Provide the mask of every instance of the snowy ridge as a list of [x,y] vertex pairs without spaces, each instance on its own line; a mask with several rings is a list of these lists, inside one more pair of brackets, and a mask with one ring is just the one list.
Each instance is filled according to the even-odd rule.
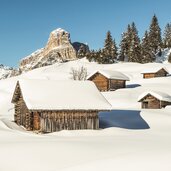
[[50,33],[56,36],[57,38],[59,35],[59,34],[64,32],[69,33],[67,31],[61,28],[58,28],[54,30]]
[[17,70],[13,69],[12,67],[8,67],[1,64],[0,67],[0,80],[3,79],[8,78],[12,76],[16,76],[14,75],[17,74]]

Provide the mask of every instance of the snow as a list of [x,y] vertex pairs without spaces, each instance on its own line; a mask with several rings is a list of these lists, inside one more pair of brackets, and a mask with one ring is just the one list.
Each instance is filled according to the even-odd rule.
[[67,33],[68,33],[68,32],[61,28],[58,28],[54,30],[50,33],[56,36],[57,38],[59,34],[64,32]]
[[168,72],[169,75],[169,71],[165,68],[157,67],[152,67],[147,69],[146,69],[141,72],[142,74],[149,73],[155,73],[162,69],[163,69],[167,72]]
[[138,97],[138,101],[142,101],[140,100],[149,94],[155,97],[159,100],[169,102],[171,102],[171,96],[163,92],[155,91],[147,91],[149,92],[145,92]]
[[34,110],[85,110],[110,110],[111,106],[108,102],[103,96],[97,89],[94,83],[90,81],[63,81],[41,80],[26,80],[22,79],[24,80],[19,80],[19,84],[21,89],[24,100],[29,110]]
[[93,75],[96,73],[100,73],[109,79],[125,80],[129,81],[129,78],[125,75],[122,73],[118,71],[106,70],[98,70],[100,71],[96,71],[92,72],[89,76],[88,74],[87,80],[88,79]]
[[[105,65],[101,65],[94,63],[90,63],[84,59],[63,63],[59,63],[49,66],[33,70],[20,76],[0,81],[0,171],[59,171],[82,171],[86,170],[93,171],[97,170],[102,171],[107,170],[111,171],[115,170],[120,171],[162,171],[171,171],[171,108],[159,109],[141,109],[141,105],[137,100],[142,93],[150,91],[163,92],[171,96],[171,76],[147,79],[143,79],[141,71],[149,68],[158,67],[165,67],[171,72],[171,64],[167,63],[151,63],[147,64],[129,63],[121,63]],[[109,92],[102,93],[105,97],[112,105],[112,111],[99,113],[100,126],[101,130],[88,130],[62,131],[49,134],[36,134],[32,132],[26,131],[12,122],[14,110],[11,101],[17,80],[24,79],[37,79],[66,81],[71,79],[70,72],[72,68],[80,67],[85,66],[90,74],[95,70],[109,70],[121,72],[129,77],[130,81],[126,82],[127,88]],[[39,87],[43,86],[40,83]]]

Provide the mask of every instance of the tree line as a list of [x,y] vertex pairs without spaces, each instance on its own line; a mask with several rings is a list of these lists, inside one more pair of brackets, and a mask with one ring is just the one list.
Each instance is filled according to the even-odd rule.
[[[110,31],[107,32],[103,48],[98,50],[90,50],[88,53],[82,45],[78,51],[78,58],[86,57],[89,61],[92,61],[97,62],[103,64],[109,64],[114,63],[120,61],[136,62],[141,63],[145,63],[154,62],[156,58],[156,55],[161,56],[163,47],[164,48],[171,48],[171,23],[167,24],[164,31],[163,35],[162,37],[161,29],[159,25],[158,19],[156,15],[155,14],[152,18],[150,25],[148,30],[146,30],[142,39],[139,38],[138,31],[134,22],[133,21],[130,25],[129,23],[126,30],[121,36],[121,40],[118,48],[115,41],[115,39],[113,39]],[[171,54],[169,58],[169,59],[171,63]]]

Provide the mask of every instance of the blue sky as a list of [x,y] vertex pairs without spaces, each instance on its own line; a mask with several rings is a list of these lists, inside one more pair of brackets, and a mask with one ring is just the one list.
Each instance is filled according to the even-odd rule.
[[0,63],[5,65],[17,67],[20,59],[28,55],[37,49],[45,46],[49,36],[49,33],[53,30],[60,27],[65,29],[71,33],[71,38],[72,42],[77,41],[88,43],[91,48],[97,49],[103,46],[105,36],[107,31],[110,30],[113,36],[119,44],[121,33],[126,30],[127,25],[133,21],[135,22],[139,32],[140,37],[142,37],[146,29],[148,29],[151,19],[154,13],[157,15],[162,30],[165,27],[166,23],[171,22],[171,15],[170,10],[171,4],[171,0],[0,0]]

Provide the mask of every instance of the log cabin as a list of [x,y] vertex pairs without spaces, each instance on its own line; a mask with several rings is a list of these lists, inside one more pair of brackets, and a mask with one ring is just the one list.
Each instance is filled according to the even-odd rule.
[[162,77],[166,77],[169,73],[166,68],[162,68],[156,67],[158,68],[155,67],[150,69],[145,70],[142,72],[140,73],[143,74],[143,78],[145,79],[149,78]]
[[104,70],[98,70],[100,71],[95,71],[90,74],[87,78],[87,80],[93,81],[96,85],[100,92],[101,91],[113,91],[121,88],[125,88],[126,86],[126,81],[129,81],[129,78],[127,76],[122,73],[118,71]]
[[58,131],[63,130],[91,129],[98,129],[99,125],[98,112],[103,111],[107,111],[111,109],[111,105],[107,101],[92,82],[88,81],[61,81],[39,80],[19,80],[16,85],[12,100],[15,109],[14,120],[18,125],[25,126],[26,130],[30,130],[45,133]]
[[168,105],[171,105],[171,96],[165,93],[156,91],[148,91],[150,92],[145,92],[139,96],[138,101],[139,102],[141,102],[141,108],[146,109],[159,109],[164,108]]

